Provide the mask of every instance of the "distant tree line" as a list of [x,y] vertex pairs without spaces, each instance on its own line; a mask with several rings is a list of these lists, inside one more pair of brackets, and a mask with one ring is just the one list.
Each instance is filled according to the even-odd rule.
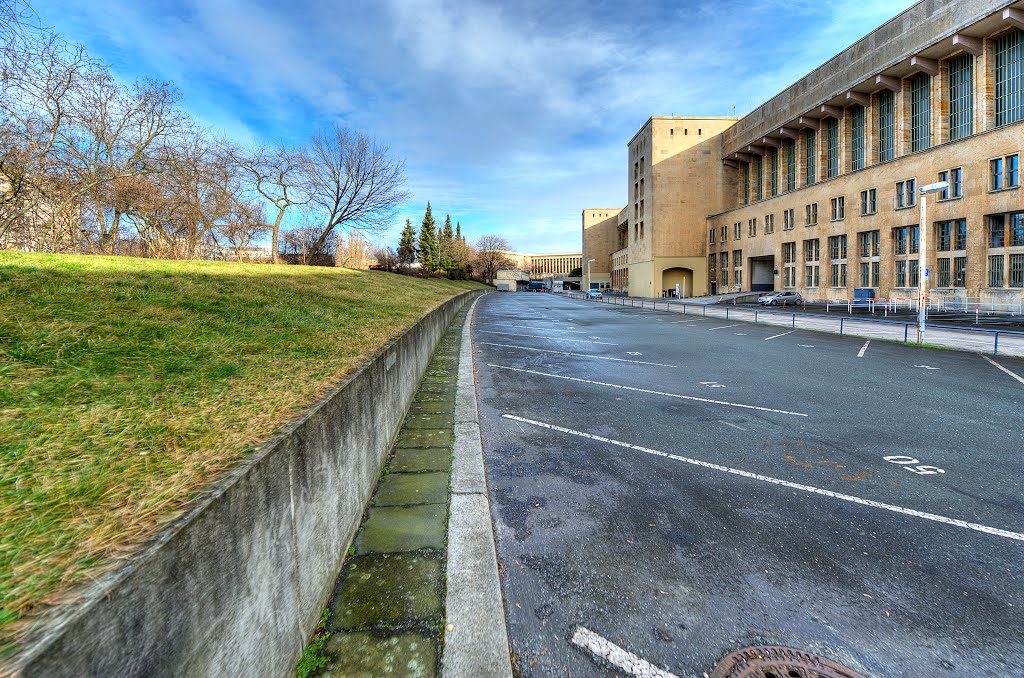
[[[176,258],[244,258],[269,236],[269,257],[279,262],[282,250],[303,263],[337,255],[341,233],[380,233],[390,224],[397,207],[405,201],[404,163],[372,135],[337,125],[316,130],[304,145],[242,145],[204,129],[180,107],[180,95],[172,83],[146,80],[123,85],[80,45],[72,44],[42,25],[23,0],[0,0],[0,247],[47,252],[78,252]],[[450,262],[437,258],[436,267]]]
[[458,279],[472,278],[492,283],[495,271],[514,265],[509,253],[510,246],[504,238],[494,235],[486,235],[479,238],[475,246],[468,243],[459,221],[452,229],[451,216],[446,214],[444,225],[438,228],[434,219],[431,205],[429,201],[418,232],[413,226],[410,219],[406,219],[397,248],[379,247],[371,252],[381,269],[412,275]]

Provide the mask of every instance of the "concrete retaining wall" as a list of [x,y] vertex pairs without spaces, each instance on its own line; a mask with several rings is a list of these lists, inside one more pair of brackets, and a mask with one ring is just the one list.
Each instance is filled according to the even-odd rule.
[[435,309],[254,455],[128,565],[102,579],[88,595],[88,601],[51,626],[49,633],[15,660],[18,671],[27,676],[293,676],[295,665],[326,603],[387,454],[434,349],[458,309],[478,293],[465,293]]

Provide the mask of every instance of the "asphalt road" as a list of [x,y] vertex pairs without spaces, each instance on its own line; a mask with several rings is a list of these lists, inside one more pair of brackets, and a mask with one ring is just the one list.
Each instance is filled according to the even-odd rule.
[[570,641],[580,626],[677,676],[700,676],[729,652],[755,644],[783,645],[814,651],[870,676],[1024,676],[1024,362],[997,358],[1004,371],[981,356],[767,326],[628,309],[540,294],[488,294],[477,307],[473,332],[486,467],[512,645],[520,675],[622,675]]

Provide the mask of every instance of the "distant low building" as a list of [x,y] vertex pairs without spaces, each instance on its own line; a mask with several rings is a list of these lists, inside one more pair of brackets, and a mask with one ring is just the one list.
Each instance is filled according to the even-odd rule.
[[531,280],[542,280],[568,276],[575,270],[583,266],[582,254],[578,252],[570,253],[530,254],[515,252],[505,252],[516,268],[528,272]]
[[517,269],[502,269],[495,272],[494,282],[495,286],[498,291],[517,291],[520,287],[524,287],[528,285],[530,280],[530,275],[525,270]]

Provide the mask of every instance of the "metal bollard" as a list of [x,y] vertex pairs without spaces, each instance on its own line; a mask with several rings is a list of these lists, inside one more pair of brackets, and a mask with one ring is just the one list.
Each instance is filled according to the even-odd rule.
[[844,321],[845,319],[841,317],[840,320],[840,330],[839,335],[843,337],[844,329]]
[[994,343],[994,355],[998,355],[998,346],[999,332],[997,331],[995,332]]

